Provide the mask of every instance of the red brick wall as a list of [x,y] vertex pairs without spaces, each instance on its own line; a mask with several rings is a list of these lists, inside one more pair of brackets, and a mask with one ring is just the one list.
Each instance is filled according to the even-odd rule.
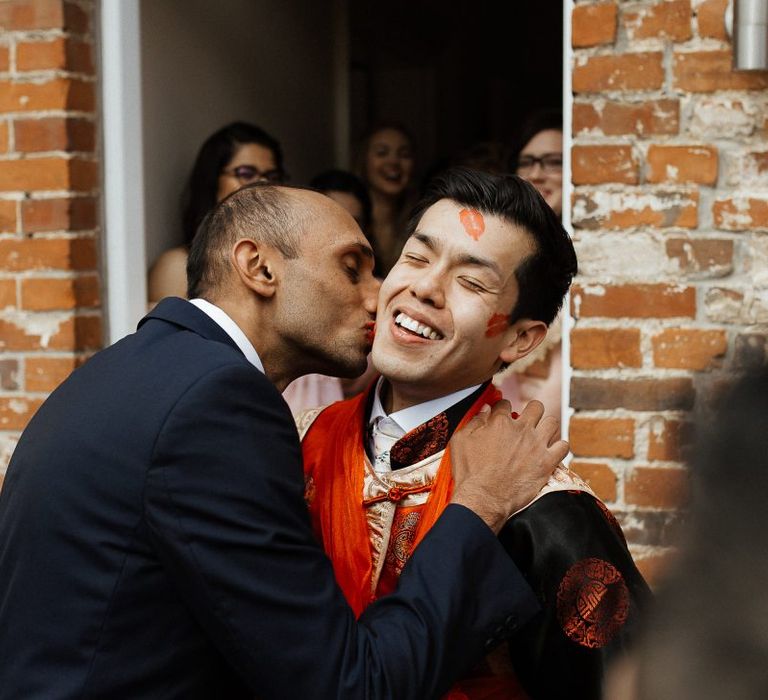
[[582,270],[571,296],[576,323],[571,336],[571,404],[575,411],[570,427],[575,469],[587,477],[620,517],[640,566],[653,579],[672,550],[680,512],[689,493],[681,446],[689,435],[692,413],[710,402],[726,375],[766,362],[768,303],[768,72],[734,72],[722,17],[728,0],[659,0],[640,2],[578,2],[573,8],[573,184],[572,221]]
[[19,432],[49,392],[83,359],[102,344],[99,260],[98,256],[99,164],[97,157],[97,117],[93,3],[85,0],[0,0],[0,481]]

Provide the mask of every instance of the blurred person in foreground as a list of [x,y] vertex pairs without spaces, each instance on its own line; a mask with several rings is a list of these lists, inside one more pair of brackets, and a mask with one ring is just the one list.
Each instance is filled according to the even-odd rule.
[[624,664],[615,673],[605,700],[656,700],[663,697],[684,700],[754,700],[768,698],[768,546],[764,535],[768,528],[768,367],[742,378],[719,401],[714,419],[700,422],[691,471],[693,489],[688,527],[677,559],[665,583],[661,587],[633,664]]
[[12,457],[0,499],[0,699],[29,700],[57,698],[425,698],[438,696],[490,641],[526,622],[537,609],[534,595],[495,537],[508,515],[532,498],[568,449],[554,438],[553,423],[529,411],[515,422],[506,403],[478,417],[452,444],[457,485],[451,504],[414,555],[397,591],[356,620],[313,533],[304,500],[300,447],[293,419],[280,393],[288,382],[307,371],[353,377],[365,369],[379,284],[372,276],[373,251],[351,216],[329,198],[309,190],[253,184],[228,196],[204,220],[192,244],[188,262],[189,298],[165,298],[140,323],[138,331],[92,357],[49,396],[24,430]]
[[[332,561],[337,579],[355,613],[362,614],[374,600],[394,590],[414,547],[427,534],[451,498],[453,449],[446,449],[449,439],[471,429],[471,418],[502,398],[490,380],[498,369],[527,355],[542,341],[577,269],[573,245],[555,215],[532,186],[517,176],[498,176],[457,168],[434,179],[414,212],[402,255],[381,285],[372,360],[382,377],[366,394],[300,416],[297,422],[302,435],[307,499],[316,531]],[[606,662],[622,654],[633,637],[648,593],[614,517],[577,476],[561,466],[544,489],[509,520],[500,533],[501,542],[535,591],[543,610],[515,634],[500,633],[500,645],[454,687],[447,698],[491,699],[576,697],[581,700],[600,699]],[[543,410],[540,402],[532,401],[527,409]]]

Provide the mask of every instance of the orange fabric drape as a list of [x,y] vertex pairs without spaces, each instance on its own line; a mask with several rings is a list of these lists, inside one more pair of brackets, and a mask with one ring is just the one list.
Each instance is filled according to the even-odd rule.
[[[309,504],[314,526],[333,565],[337,581],[357,617],[373,599],[372,584],[373,566],[368,527],[362,502],[364,481],[364,415],[367,393],[353,399],[333,404],[320,414],[307,432],[302,445],[306,479],[312,483],[312,498]],[[422,514],[413,546],[417,545],[435,522],[452,497],[453,485],[450,458],[450,449],[446,449],[437,472],[436,478]],[[501,397],[501,393],[491,384],[481,394],[458,425],[458,431],[486,404],[494,405]]]

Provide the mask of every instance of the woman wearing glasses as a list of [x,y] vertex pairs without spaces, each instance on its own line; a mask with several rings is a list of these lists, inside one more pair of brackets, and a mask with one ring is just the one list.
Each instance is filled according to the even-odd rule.
[[166,296],[186,297],[186,266],[189,247],[196,230],[205,215],[221,200],[244,185],[259,181],[283,182],[285,178],[282,149],[279,142],[259,127],[243,122],[234,122],[213,133],[203,144],[196,158],[185,192],[182,225],[184,244],[164,252],[150,269],[148,283],[148,302],[153,305]]
[[[558,216],[562,216],[562,116],[560,111],[539,111],[528,117],[512,150],[509,165],[510,171],[531,182]],[[550,327],[545,341],[532,353],[522,360],[515,363],[495,380],[505,397],[515,405],[523,406],[533,398],[544,403],[546,414],[560,418],[562,373],[561,360],[561,320],[559,316]]]

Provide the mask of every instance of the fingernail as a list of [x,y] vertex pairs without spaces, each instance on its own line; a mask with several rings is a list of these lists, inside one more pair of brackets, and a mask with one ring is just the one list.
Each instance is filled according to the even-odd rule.
[[484,404],[481,408],[479,412],[480,413],[485,413],[490,412],[491,408],[492,407],[488,404]]

